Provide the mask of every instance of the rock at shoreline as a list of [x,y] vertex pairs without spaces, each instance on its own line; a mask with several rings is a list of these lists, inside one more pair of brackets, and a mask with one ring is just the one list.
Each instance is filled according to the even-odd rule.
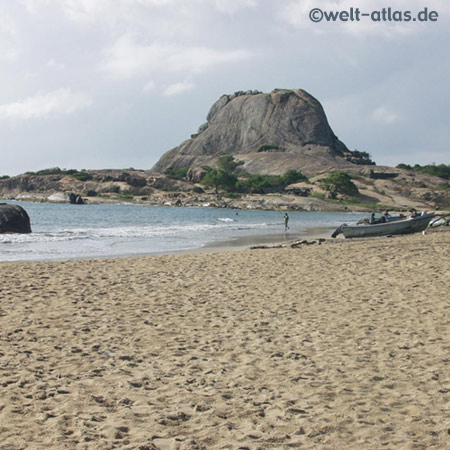
[[17,205],[13,205],[4,203],[0,203],[0,233],[31,233],[30,219],[27,213],[21,206]]
[[84,204],[84,201],[81,196],[73,193],[63,192],[57,192],[49,196],[47,200],[50,202],[61,203],[80,204]]

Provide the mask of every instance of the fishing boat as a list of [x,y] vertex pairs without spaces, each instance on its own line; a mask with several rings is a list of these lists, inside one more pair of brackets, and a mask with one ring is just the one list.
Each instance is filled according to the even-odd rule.
[[421,213],[423,214],[413,217],[411,216],[404,219],[389,221],[383,223],[349,226],[345,223],[336,229],[332,236],[334,238],[343,233],[345,238],[389,236],[391,235],[406,234],[414,233],[424,231],[428,226],[431,220],[435,217],[435,213]]
[[[434,228],[442,226],[450,226],[450,220],[450,215],[446,214],[448,215],[440,216],[436,216],[437,218],[430,223],[429,226]],[[449,216],[449,217],[445,217],[448,216]]]

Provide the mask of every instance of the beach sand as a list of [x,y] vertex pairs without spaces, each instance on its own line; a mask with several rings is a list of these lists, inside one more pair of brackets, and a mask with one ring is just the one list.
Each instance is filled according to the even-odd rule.
[[337,240],[295,249],[246,250],[133,258],[0,264],[0,449],[272,449],[311,448],[318,449],[450,448],[450,232],[445,230],[410,236],[353,241]]

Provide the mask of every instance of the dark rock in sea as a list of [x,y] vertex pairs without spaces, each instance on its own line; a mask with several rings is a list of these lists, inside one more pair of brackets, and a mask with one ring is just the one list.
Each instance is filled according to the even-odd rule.
[[300,170],[307,175],[329,170],[343,170],[356,166],[346,159],[352,153],[335,135],[329,125],[324,111],[319,101],[303,90],[277,89],[268,94],[255,91],[247,91],[223,96],[213,104],[207,116],[207,123],[200,126],[197,134],[177,147],[166,153],[151,170],[162,174],[168,167],[181,168],[190,167],[189,179],[197,183],[204,174],[199,168],[206,165],[215,166],[219,157],[224,154],[233,155],[235,159],[243,162],[241,170],[249,173],[270,174],[282,174],[290,169]]
[[76,195],[78,194],[71,193],[70,196],[70,203],[73,204],[83,204],[85,203],[81,195]]
[[21,206],[17,205],[13,205],[4,203],[0,203],[0,233],[31,233],[30,219],[27,213]]

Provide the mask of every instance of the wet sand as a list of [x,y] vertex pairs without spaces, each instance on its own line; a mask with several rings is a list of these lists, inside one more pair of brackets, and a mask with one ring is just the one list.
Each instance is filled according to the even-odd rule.
[[425,234],[355,241],[336,240],[295,249],[246,250],[113,259],[0,264],[0,449],[111,449],[268,449],[309,448],[313,449],[448,448],[450,440],[450,231],[441,230]]

